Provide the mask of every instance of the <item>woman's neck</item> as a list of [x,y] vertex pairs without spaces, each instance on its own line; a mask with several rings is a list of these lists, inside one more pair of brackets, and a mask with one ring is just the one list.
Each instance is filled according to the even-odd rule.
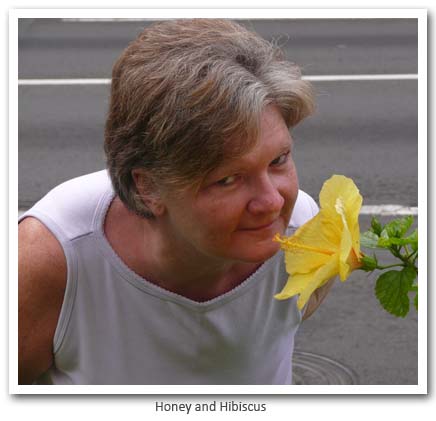
[[179,247],[175,241],[158,222],[139,217],[125,207],[120,200],[116,197],[109,208],[105,222],[105,234],[113,249],[128,267],[151,283],[195,301],[206,301],[228,292],[241,283],[258,268],[260,264],[224,261],[200,254],[186,247]]

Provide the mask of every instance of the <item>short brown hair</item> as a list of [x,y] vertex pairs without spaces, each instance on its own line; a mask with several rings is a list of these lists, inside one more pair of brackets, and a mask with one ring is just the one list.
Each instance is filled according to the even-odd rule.
[[140,198],[132,174],[134,168],[146,169],[153,179],[168,185],[181,186],[196,182],[221,163],[227,155],[236,156],[250,148],[257,139],[262,111],[267,104],[276,104],[289,128],[294,126],[313,111],[313,95],[310,83],[301,80],[301,73],[296,65],[285,60],[281,50],[237,23],[222,19],[185,19],[160,22],[150,25],[126,48],[113,67],[110,106],[105,129],[105,148],[109,173],[116,193],[128,208],[141,215],[152,216]]

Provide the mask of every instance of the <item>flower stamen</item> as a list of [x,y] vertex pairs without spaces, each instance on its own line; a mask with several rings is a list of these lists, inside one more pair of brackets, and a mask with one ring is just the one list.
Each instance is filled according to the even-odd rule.
[[335,252],[330,250],[324,249],[295,242],[285,238],[285,239],[280,238],[279,234],[276,234],[275,238],[274,236],[274,241],[279,242],[282,246],[283,249],[288,250],[300,250],[311,251],[317,253],[329,255],[331,255],[335,254]]

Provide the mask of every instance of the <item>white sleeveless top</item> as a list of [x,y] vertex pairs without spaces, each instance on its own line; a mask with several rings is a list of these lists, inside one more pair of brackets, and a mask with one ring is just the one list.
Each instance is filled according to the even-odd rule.
[[[115,195],[106,170],[69,180],[51,191],[19,219],[31,216],[37,218],[51,231],[61,244],[66,257],[68,273],[65,295],[54,337],[54,364],[36,383],[45,384],[290,384],[292,380],[292,357],[295,333],[301,321],[301,315],[296,305],[296,298],[280,301],[273,298],[283,287],[287,279],[282,252],[278,252],[242,283],[230,291],[209,301],[200,303],[158,287],[133,272],[116,254],[105,237],[103,227],[105,215]],[[316,203],[306,193],[299,191],[290,227],[295,228],[314,216],[318,210]]]

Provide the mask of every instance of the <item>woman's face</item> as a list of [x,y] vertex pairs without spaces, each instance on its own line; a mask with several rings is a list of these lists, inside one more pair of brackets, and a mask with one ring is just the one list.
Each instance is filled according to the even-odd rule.
[[241,157],[234,160],[229,160],[207,175],[199,190],[189,189],[178,195],[166,195],[163,199],[165,210],[164,216],[167,232],[176,247],[184,247],[184,251],[190,251],[200,256],[237,262],[258,263],[265,261],[278,251],[280,245],[272,240],[276,233],[283,234],[288,224],[298,194],[298,181],[292,155],[292,140],[287,127],[278,110],[272,106],[267,106],[262,117],[260,139],[253,148]]

